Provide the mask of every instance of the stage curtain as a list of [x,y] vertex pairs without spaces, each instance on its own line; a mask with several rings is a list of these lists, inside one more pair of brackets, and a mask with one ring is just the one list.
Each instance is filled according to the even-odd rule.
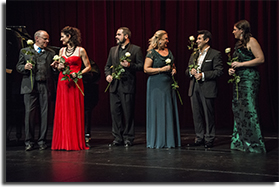
[[[278,52],[278,1],[182,1],[76,1],[6,1],[6,26],[25,25],[30,35],[34,35],[35,30],[44,29],[50,34],[50,45],[61,47],[60,32],[63,27],[69,25],[81,29],[83,47],[87,50],[89,57],[94,60],[103,72],[109,50],[112,46],[116,45],[115,34],[118,28],[122,26],[128,26],[132,33],[131,42],[141,47],[145,57],[148,44],[148,40],[157,30],[162,29],[167,31],[170,40],[169,49],[173,52],[178,72],[176,76],[184,104],[182,107],[178,102],[181,128],[188,127],[193,127],[192,115],[189,97],[187,95],[189,80],[184,73],[191,53],[187,48],[189,35],[196,35],[197,30],[206,29],[212,32],[212,47],[223,52],[224,74],[218,81],[219,85],[219,95],[216,101],[216,128],[232,128],[233,122],[233,116],[231,108],[232,92],[232,85],[227,83],[229,78],[227,71],[229,67],[226,63],[227,57],[224,51],[227,47],[234,48],[235,40],[232,32],[234,23],[242,19],[250,21],[253,36],[257,39],[261,46],[265,56],[265,63],[258,67],[261,77],[261,85],[259,99],[262,128],[276,128],[278,124]],[[93,126],[110,125],[109,93],[104,93],[107,83],[103,73],[99,83],[100,93],[99,102],[92,114]],[[137,85],[135,118],[137,126],[145,126],[146,88],[147,75],[139,71]]]

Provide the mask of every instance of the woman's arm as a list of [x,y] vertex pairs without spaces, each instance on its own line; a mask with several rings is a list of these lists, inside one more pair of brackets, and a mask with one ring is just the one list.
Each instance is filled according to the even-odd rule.
[[145,59],[144,68],[144,72],[150,75],[153,75],[158,74],[162,72],[169,71],[171,67],[168,65],[165,66],[160,68],[154,68],[152,67],[153,61],[151,58],[147,58]]
[[250,40],[247,44],[247,48],[250,49],[255,57],[255,59],[249,61],[241,62],[233,62],[232,65],[233,68],[242,67],[252,67],[257,66],[263,63],[264,63],[265,60],[263,52],[260,45],[259,44],[255,38],[251,37],[250,36]]
[[80,52],[81,57],[83,62],[85,66],[85,67],[82,71],[81,73],[83,74],[89,72],[91,69],[91,65],[85,49],[81,47]]

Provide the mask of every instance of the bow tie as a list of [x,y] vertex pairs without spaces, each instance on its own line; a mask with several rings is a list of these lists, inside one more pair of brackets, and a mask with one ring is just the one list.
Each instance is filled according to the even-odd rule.
[[39,46],[38,48],[38,53],[41,53],[42,51],[42,50]]

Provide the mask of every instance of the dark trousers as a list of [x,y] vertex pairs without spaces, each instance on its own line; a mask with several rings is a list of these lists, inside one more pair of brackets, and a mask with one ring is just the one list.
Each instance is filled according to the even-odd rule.
[[116,141],[120,143],[125,143],[129,142],[133,143],[135,135],[134,124],[134,94],[130,94],[118,92],[114,92],[116,93],[110,93],[110,105],[112,120],[112,133],[115,138],[114,142],[115,141]]
[[[203,139],[208,142],[213,142],[215,138],[215,125],[214,102],[214,98],[205,98],[202,92],[198,83],[196,83],[194,87],[193,95],[190,97],[193,115],[196,137],[196,141],[202,141]],[[204,131],[204,126],[205,126],[206,129]],[[205,125],[204,125],[204,121],[205,121]]]
[[41,123],[39,133],[38,144],[41,145],[45,143],[46,141],[47,128],[48,120],[48,104],[49,100],[48,93],[46,85],[46,83],[41,83],[37,82],[35,86],[36,92],[35,89],[32,93],[28,94],[24,94],[25,114],[25,145],[30,145],[28,144],[34,145],[34,136],[36,120],[37,109],[39,105],[40,111],[40,121]]

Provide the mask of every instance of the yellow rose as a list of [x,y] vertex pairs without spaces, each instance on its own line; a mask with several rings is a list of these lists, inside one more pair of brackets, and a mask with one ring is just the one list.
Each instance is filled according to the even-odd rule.
[[54,61],[59,61],[60,57],[61,56],[55,55],[53,58]]
[[189,39],[190,41],[194,41],[195,39],[195,37],[194,36],[190,36]]
[[31,39],[27,40],[27,44],[29,45],[33,45],[34,44],[33,40],[29,40]]
[[166,64],[170,64],[171,63],[171,59],[169,58],[165,60]]
[[230,53],[231,52],[231,48],[226,48],[225,51],[225,53]]
[[130,57],[132,55],[128,52],[126,52],[125,55],[126,57]]

